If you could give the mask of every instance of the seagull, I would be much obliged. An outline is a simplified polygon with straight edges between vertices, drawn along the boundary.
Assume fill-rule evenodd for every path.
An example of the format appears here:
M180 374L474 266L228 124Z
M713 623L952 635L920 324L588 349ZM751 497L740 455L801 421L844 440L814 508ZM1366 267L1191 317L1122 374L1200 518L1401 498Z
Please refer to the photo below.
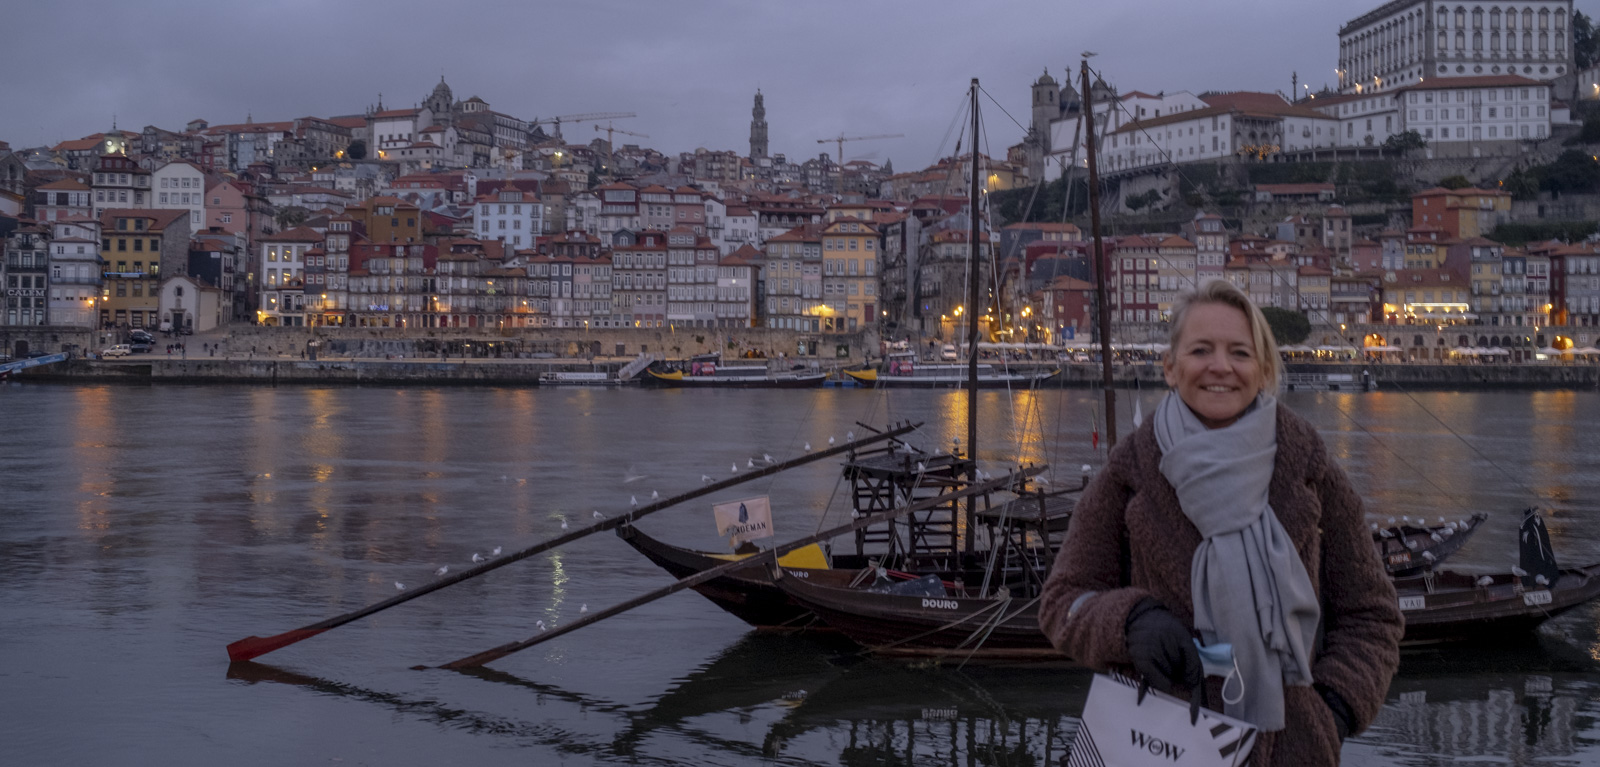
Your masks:
M486 560L478 553L475 552L471 558L471 562L478 563Z
M1438 533L1432 533L1430 536L1431 539L1436 542L1443 542L1443 537Z
M1493 577L1486 575L1479 578L1476 582L1476 586L1485 587L1493 584Z
M495 556L495 557L499 556L502 552L502 547L496 546L492 551L491 556Z
M585 603L581 605L579 612L582 614L587 613L588 609L587 604Z
M1435 560L1435 556L1429 551L1423 551L1422 554L1423 559L1431 563Z
M1440 525L1441 525L1445 524L1445 520L1442 516L1438 518L1438 521Z
M766 463L771 464L776 462L770 454L764 454L763 458Z
M637 500L636 496L630 496L630 505L633 507L637 507L639 504Z
M1416 541L1412 540L1405 540L1405 545L1408 549L1415 550L1417 549L1419 545Z
M1092 467L1088 464L1083 464L1081 468L1081 472L1086 475L1092 473Z
M1511 569L1512 574L1518 577L1525 577L1529 574L1520 567L1514 566Z
M735 473L736 474L738 470L736 462L731 464L731 470L730 468L731 473Z
M804 451L806 452L810 452L812 448L809 442L806 442L804 446Z
M540 621L536 621L536 625L539 631L542 632L546 630L545 623L541 620Z
M1549 581L1547 577L1541 574L1535 576L1535 581L1537 585L1544 586L1549 586Z
M703 474L701 478L701 482L709 484L713 480L709 475Z
M830 435L828 439L828 443L830 446L835 444L835 439L834 437Z
M445 565L438 568L435 572L435 576L443 576L447 574L449 570L449 565Z
M406 588L405 584L398 582L394 583L395 588L399 591L404 591Z
M1402 521L1409 522L1411 521L1409 516L1402 516Z
M747 468L755 468L755 466L753 458L747 458Z
M598 519L603 519L605 518L603 514L597 510L594 510L592 513L593 518Z
M653 489L651 496L651 500L659 500L659 493Z
M636 474L634 472L634 467L630 466L625 473L623 480L624 483L632 483L645 478L648 475Z
M1458 522L1452 521L1448 524L1447 528L1453 532L1459 529Z
M1386 539L1394 537L1394 534L1388 529L1387 528L1379 530L1379 536Z
M565 530L569 529L568 521L563 517L561 523L561 529Z
M847 441L855 441L855 436L853 431L847 431Z
M926 472L926 468L924 462L917 462L917 470L919 474Z
M1370 528L1374 531L1378 531L1379 529L1378 525L1375 523L1371 523Z
M1396 523L1396 519L1392 516L1390 516L1387 520L1388 524L1392 526Z

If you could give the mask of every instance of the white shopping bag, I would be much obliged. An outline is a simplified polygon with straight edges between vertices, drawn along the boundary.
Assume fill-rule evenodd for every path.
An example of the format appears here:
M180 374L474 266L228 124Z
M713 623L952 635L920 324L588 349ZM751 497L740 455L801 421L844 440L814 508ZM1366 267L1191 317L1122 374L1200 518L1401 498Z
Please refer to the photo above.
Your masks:
M1257 729L1252 725L1203 708L1192 725L1189 704L1177 698L1151 690L1139 701L1138 683L1119 675L1096 674L1067 763L1068 767L1234 767L1245 764L1256 739Z

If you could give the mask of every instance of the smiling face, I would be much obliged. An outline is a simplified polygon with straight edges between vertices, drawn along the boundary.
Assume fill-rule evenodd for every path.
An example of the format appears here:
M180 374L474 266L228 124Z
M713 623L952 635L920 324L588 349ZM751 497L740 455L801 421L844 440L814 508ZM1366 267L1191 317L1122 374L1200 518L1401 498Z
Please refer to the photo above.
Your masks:
M1264 378L1261 364L1246 314L1237 308L1223 303L1196 303L1184 313L1183 324L1163 361L1166 382L1180 397L1208 428L1222 428L1236 421L1261 390Z

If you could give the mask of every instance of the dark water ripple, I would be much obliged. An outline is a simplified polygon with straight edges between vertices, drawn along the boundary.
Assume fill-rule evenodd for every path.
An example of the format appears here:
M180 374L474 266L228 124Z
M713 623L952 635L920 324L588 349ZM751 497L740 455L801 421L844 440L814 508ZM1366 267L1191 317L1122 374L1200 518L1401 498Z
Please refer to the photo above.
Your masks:
M0 386L0 762L24 764L252 764L1056 765L1075 731L1089 675L1065 666L943 666L870 660L834 640L756 635L693 594L679 595L469 674L409 670L533 634L535 620L552 625L668 582L666 576L610 536L596 536L262 658L268 663L228 667L223 645L248 634L271 634L393 595L395 582L425 584L438 566L466 567L473 552L518 548L627 505L630 496L683 491L764 453L786 458L871 422L926 420L918 440L934 448L966 434L961 393L584 391L31 386ZM1546 504L1557 554L1570 563L1600 561L1600 395L1584 393L1381 393L1368 395L1292 394L1285 401L1316 424L1378 516L1493 516L1456 562L1463 569L1506 568L1513 560L1517 510ZM1563 617L1520 646L1408 654L1375 728L1346 747L1346 764L1592 764L1600 762L1600 610L1590 607ZM1100 460L1089 439L1096 394L1069 391L982 395L980 455L993 469L1016 459L1052 464L1061 482ZM836 466L824 462L727 493L724 498L771 494L784 538L808 534L844 508ZM659 514L641 526L684 546L719 547L706 505Z

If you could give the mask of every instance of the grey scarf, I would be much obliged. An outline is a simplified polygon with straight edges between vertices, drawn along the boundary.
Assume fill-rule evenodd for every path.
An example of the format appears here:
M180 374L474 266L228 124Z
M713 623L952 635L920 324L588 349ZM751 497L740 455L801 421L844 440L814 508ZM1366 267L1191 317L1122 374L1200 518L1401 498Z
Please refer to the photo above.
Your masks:
M1175 489L1182 509L1204 538L1193 557L1191 571L1195 624L1206 644L1230 643L1245 687L1243 701L1225 705L1225 712L1271 732L1285 727L1283 687L1311 685L1310 661L1321 608L1302 560L1267 500L1276 454L1276 400L1263 393L1238 421L1222 429L1207 429L1175 393L1169 393L1158 407L1152 424L1163 455L1159 468Z

